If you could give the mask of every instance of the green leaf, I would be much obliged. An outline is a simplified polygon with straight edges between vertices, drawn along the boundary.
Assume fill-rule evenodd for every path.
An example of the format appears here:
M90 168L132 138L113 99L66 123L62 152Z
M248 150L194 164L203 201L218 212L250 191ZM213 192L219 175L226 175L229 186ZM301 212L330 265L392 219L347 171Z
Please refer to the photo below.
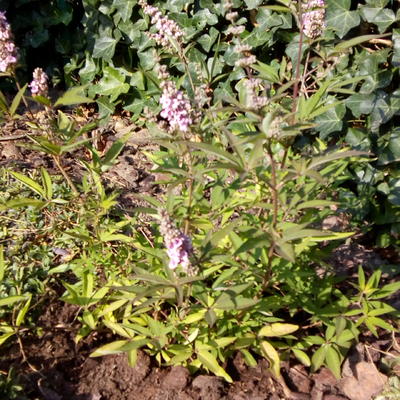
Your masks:
M307 367L308 367L311 365L311 361L308 355L303 351L299 349L293 348L292 349L292 350L295 356L301 363Z
M6 333L0 336L0 346L10 337L16 333L14 332L9 332L11 333Z
M90 357L96 357L113 354L118 354L123 352L123 350L120 350L124 347L123 346L130 342L127 340L119 340L107 344L100 347L90 354Z
M390 25L396 21L396 17L394 11L388 8L374 8L366 6L361 6L360 11L361 15L367 22L375 24L377 26L380 33L383 33Z
M352 112L354 116L358 118L362 115L367 115L372 111L373 107L374 95L372 94L367 95L365 94L354 94L346 99L345 104Z
M244 168L243 167L236 157L230 153L214 145L209 144L205 143L185 142L180 142L186 144L190 147L196 148L202 150L203 150L207 153L208 153L212 154L218 158L231 162L236 168L239 172L244 172Z
M15 96L9 109L9 113L11 116L11 117L15 115L16 111L20 104L23 97L28 84L25 84L18 92Z
M364 35L360 36L357 36L349 40L343 41L334 47L333 51L336 52L340 52L352 47L353 47L364 42L369 41L374 39L378 39L387 36L385 35Z
M0 245L0 283L3 281L6 268L4 257L4 250L3 245Z
M340 151L332 153L328 153L322 156L314 157L310 162L308 166L309 169L314 169L332 161L345 158L351 157L355 157L368 155L368 153L360 151L350 150L348 151Z
M113 4L112 4L116 11L116 15L120 17L121 18L123 22L128 22L132 14L132 10L134 6L137 2L136 0L113 0Z
M103 316L116 310L120 308L128 302L128 299L120 299L122 300L118 300L114 301L106 306L101 312L99 315L99 317Z
M315 351L312 357L311 362L312 371L314 372L319 369L322 365L324 363L327 350L327 346L325 345L323 345Z
M366 284L365 275L362 267L361 264L358 268L358 284L361 291L364 291L365 289L365 282Z
M197 357L201 363L203 365L212 372L216 375L225 379L227 382L232 383L233 381L232 379L218 363L216 358L208 351L203 349L199 349L198 351L197 349Z
M46 200L51 200L53 195L52 184L52 182L49 174L46 169L45 170L42 166L41 171L42 181L43 183L45 196Z
M270 343L266 341L262 341L260 344L260 348L263 355L268 361L269 363L269 368L274 375L275 377L279 378L280 376L280 360L279 355L275 349Z
M255 367L257 366L257 362L250 352L246 349L241 349L240 352L241 352L246 363L249 367Z
M32 296L33 295L29 294L28 298L24 306L19 312L16 318L16 320L15 324L18 328L21 325L24 320L26 314L29 308L31 302Z
M0 205L0 210L13 209L23 207L27 207L32 206L30 207L38 208L43 207L46 203L45 201L37 200L39 199L24 198L21 198L17 199L8 201L5 205Z
M90 95L101 95L109 97L110 101L114 103L120 95L129 92L130 86L126 81L127 79L125 74L121 68L105 67L103 70L103 76L98 83L91 88L89 92Z
M365 321L366 325L368 321L369 324L374 324L372 325L377 326L390 332L395 331L394 327L387 322L380 318L372 316L368 316Z
M334 132L341 131L343 127L343 120L346 110L344 103L340 103L335 106L330 108L324 113L316 117L315 122L317 124L315 129L320 132L320 137L323 141L327 138L330 133Z
M104 36L96 39L95 42L92 56L94 57L92 58L100 58L104 60L109 61L113 58L115 52L115 48L117 43L117 40L111 37Z
M332 201L326 200L310 200L302 203L298 204L296 208L297 210L301 210L307 208L315 208L328 207L332 206L337 205L337 203Z
M252 70L253 69L259 72L258 78L264 79L272 83L279 83L280 81L279 76L277 72L274 68L267 64L257 61L257 63L252 66Z
M8 172L16 179L25 185L33 191L41 196L41 197L46 198L46 194L44 189L36 182L32 179L24 175L17 172L11 171Z
M16 295L14 296L10 296L0 299L0 307L3 306L11 305L17 302L19 302L26 299L26 296L22 296Z
M339 38L343 38L351 28L359 26L360 22L360 17L358 11L349 11L351 4L351 0L330 0L327 4L326 22L327 26L335 31Z
M94 101L85 95L85 91L87 86L78 86L70 89L66 91L63 95L59 97L53 107L61 106L78 105L76 104L90 103Z
M123 149L127 141L128 141L132 134L133 133L129 132L119 139L115 141L105 155L101 160L101 164L102 162L101 168L102 172L104 172L108 170L113 164Z
M325 355L327 367L330 369L336 378L336 379L340 379L341 377L341 364L340 357L337 350L336 350L334 346L330 345L328 345L326 351L326 357Z
M287 335L292 333L299 329L299 326L297 325L285 323L275 323L264 326L258 333L258 336L274 337Z

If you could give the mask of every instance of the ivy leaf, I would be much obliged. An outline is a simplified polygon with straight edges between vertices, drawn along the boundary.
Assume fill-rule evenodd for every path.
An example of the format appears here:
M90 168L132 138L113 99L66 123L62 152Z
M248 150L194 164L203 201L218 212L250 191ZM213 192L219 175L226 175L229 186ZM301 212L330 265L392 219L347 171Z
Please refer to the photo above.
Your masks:
M378 139L378 165L386 165L391 163L400 161L400 128L396 128L396 129L383 136Z
M101 58L109 61L113 58L115 51L117 40L111 37L100 37L96 39L93 51L93 58Z
M323 141L331 132L341 131L343 127L343 118L346 112L346 108L344 104L340 103L334 107L330 108L324 113L316 117L315 122L317 123L316 130L320 132L320 137Z
M351 0L332 0L328 2L326 21L328 28L332 28L336 33L339 38L343 38L350 30L352 28L360 24L360 17L357 11L349 11L351 3Z
M399 67L400 65L400 29L393 29L393 33L392 37L393 43L393 52L392 61L393 67Z
M216 28L212 27L211 27L209 31L209 33L203 35L199 38L197 40L206 52L209 52L212 46L215 42L219 34L219 32Z
M262 0L245 0L245 4L246 4L248 9L250 10L253 9L257 9L259 5L264 1Z
M379 91L375 97L373 104L373 108L371 112L369 121L370 123L370 128L374 133L378 130L380 125L385 123L389 121L393 117L394 113L388 102L388 96L384 91Z
M361 15L367 22L375 24L378 28L379 32L382 33L393 23L396 21L396 17L393 11L387 8L373 8L362 6L360 10Z
M358 94L354 94L348 98L345 102L346 106L351 110L354 117L359 118L363 114L368 114L372 111L373 107L374 96L373 94L367 95Z
M125 76L117 69L110 67L105 67L103 70L103 76L99 83L90 89L91 94L98 94L100 95L109 96L111 102L115 101L118 97L120 95L129 91L130 87L129 83L125 83Z
M132 10L134 5L136 4L136 0L114 0L113 3L113 7L115 7L116 11L116 15L120 17L121 18L123 22L127 22L130 18L132 14Z

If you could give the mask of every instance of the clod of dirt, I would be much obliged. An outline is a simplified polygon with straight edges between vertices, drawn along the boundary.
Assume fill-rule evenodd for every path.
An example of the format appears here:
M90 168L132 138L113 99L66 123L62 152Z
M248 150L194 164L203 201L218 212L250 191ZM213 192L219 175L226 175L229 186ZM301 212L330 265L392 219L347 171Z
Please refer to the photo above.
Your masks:
M179 390L184 389L187 384L189 377L189 372L186 368L179 366L175 366L177 367L173 367L163 380L162 385L163 388L169 388Z
M98 393L108 400L125 400L132 399L133 393L137 392L137 385L140 384L148 373L150 364L149 358L139 351L137 362L133 368L128 364L126 355L122 354L106 356L95 362L91 361L87 368L83 367L81 372L78 389L78 394L89 394Z
M388 378L379 372L375 366L371 363L361 361L354 366L353 372L353 376L349 376L345 377L340 381L339 386L344 394L352 400L368 400L381 392Z
M221 400L222 394L224 387L222 380L219 378L214 376L200 375L193 380L192 385L193 388L199 390L200 394L200 398L203 400Z

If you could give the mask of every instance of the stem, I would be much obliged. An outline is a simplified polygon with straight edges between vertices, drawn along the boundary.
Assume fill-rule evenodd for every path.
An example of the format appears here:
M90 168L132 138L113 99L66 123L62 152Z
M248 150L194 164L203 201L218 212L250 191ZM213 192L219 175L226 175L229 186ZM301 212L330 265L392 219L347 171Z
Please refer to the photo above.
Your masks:
M194 180L192 174L192 157L190 151L188 151L189 163L189 176L190 174L189 183L189 189L188 187L189 192L188 203L186 216L185 221L184 230L184 234L187 235L189 230L190 220L191 209L192 205Z
M295 81L294 86L293 92L292 115L292 123L294 124L296 121L296 117L295 113L297 109L299 89L300 73L301 59L303 43L303 26L301 6L301 0L298 3L298 10L300 30L300 34L298 51L298 55L296 67Z
M60 171L66 180L72 190L74 194L74 195L78 195L79 193L76 187L65 170L62 166L60 162L59 157L55 155L53 155L53 159L57 166Z
M273 211L272 220L272 227L274 232L277 224L278 214L278 193L277 182L276 165L270 143L267 143L266 147L268 155L270 159L271 169L271 181L270 186L272 194ZM272 262L275 248L275 244L274 239L272 234L271 236L271 244L268 253L268 261L267 270L263 278L260 293L260 298L267 287L270 281L272 274Z
M303 39L304 34L303 31L303 25L301 5L301 1L299 0L298 3L298 14L300 29L300 36L299 41L298 54L296 66L295 81L293 90L292 107L292 118L291 123L294 125L296 122L296 114L298 103L299 87L300 77L301 55L302 55ZM287 147L284 152L283 158L281 164L282 169L285 165L288 151Z

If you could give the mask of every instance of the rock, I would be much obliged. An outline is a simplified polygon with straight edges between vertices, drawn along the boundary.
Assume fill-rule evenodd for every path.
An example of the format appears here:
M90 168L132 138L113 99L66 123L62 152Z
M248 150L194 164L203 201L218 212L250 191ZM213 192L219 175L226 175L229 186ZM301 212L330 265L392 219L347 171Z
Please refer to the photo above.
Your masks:
M329 389L337 384L337 380L329 369L325 368L322 368L319 373L314 375L313 378L316 387L321 388Z
M311 387L311 381L305 368L303 365L296 365L295 367L291 368L288 372L288 374L291 384L295 387L296 391L304 393L310 393Z
M376 368L374 364L363 361L356 364L354 368L354 375L345 377L341 379L338 385L344 395L346 395L351 400L369 400L381 392L387 380L387 377L379 372Z

